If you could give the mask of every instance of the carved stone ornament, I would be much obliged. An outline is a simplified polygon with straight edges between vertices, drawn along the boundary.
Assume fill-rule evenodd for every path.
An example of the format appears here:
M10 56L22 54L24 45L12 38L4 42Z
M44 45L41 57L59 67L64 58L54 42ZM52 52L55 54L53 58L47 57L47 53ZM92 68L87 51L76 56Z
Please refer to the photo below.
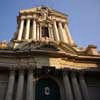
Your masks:
M39 21L47 20L48 18L48 9L44 7L40 9L39 17Z
M44 90L44 94L48 96L49 94L50 96L50 88L49 87L45 87Z

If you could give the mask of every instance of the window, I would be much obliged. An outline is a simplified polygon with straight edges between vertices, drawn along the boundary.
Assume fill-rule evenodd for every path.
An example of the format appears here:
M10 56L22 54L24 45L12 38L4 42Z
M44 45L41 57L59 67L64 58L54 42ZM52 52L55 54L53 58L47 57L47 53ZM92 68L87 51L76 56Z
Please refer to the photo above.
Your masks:
M48 27L42 27L42 37L49 37Z

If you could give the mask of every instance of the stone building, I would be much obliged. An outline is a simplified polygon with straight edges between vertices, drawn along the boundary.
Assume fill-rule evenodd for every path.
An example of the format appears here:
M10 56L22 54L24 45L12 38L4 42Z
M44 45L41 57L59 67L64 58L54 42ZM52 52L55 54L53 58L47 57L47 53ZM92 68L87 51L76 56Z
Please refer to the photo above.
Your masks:
M79 48L75 43L70 33L68 26L68 15L62 13L50 8L42 6L39 7L22 10L21 9L17 18L17 30L14 35L10 42L10 43L1 42L0 45L0 100L100 100L100 65L100 53L96 50L96 46L92 45L90 45L86 48Z

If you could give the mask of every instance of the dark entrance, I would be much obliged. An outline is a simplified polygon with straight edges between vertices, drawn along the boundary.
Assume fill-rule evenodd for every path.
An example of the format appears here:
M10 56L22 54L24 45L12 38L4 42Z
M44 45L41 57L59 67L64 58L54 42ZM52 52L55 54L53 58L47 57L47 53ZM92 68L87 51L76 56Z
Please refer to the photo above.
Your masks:
M42 27L42 37L49 37L49 34L48 27Z
M59 87L57 83L53 80L49 78L43 78L45 79L41 79L37 82L36 89L36 100L60 100L60 96Z

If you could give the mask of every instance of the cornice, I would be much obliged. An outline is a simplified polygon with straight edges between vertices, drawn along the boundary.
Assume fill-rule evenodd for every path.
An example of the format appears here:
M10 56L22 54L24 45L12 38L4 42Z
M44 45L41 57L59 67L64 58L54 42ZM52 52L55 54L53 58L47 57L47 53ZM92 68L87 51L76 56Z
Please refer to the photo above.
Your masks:
M45 56L57 58L65 58L66 59L67 57L67 60L72 60L80 62L89 62L100 63L100 56L84 56L72 54L63 52L56 51L55 53L55 51L51 51L39 50L31 50L27 51L29 50L25 51L20 51L14 50L16 51L12 50L0 50L0 58L13 58L18 57L22 58L25 57L26 58L34 56Z

